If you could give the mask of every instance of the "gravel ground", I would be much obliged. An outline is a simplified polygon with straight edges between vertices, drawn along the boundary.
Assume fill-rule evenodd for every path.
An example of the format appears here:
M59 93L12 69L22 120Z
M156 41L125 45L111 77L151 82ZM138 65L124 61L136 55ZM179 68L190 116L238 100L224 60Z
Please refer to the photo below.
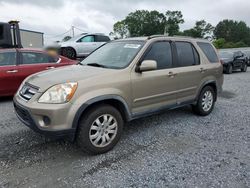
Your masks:
M246 73L235 73L231 75L225 75L224 91L220 96L212 115L205 117L200 117L193 115L189 107L182 108L132 122L125 126L123 137L117 146L109 153L97 156L90 156L79 151L75 145L61 140L51 140L37 134L27 128L18 121L14 114L11 99L1 99L0 104L0 187L127 187L230 187L234 188L241 187L250 187L250 84L250 71Z

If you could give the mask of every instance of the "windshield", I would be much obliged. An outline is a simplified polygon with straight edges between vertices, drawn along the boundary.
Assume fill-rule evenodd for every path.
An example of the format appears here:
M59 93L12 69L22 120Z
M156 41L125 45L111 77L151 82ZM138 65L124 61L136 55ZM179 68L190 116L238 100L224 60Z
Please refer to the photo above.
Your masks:
M95 51L79 64L92 66L95 65L99 65L99 67L109 68L120 69L128 66L140 50L144 44L146 42L140 41L117 41L119 42L114 42L108 43Z
M233 58L233 53L231 52L227 52L223 51L225 52L219 52L219 57L222 58Z

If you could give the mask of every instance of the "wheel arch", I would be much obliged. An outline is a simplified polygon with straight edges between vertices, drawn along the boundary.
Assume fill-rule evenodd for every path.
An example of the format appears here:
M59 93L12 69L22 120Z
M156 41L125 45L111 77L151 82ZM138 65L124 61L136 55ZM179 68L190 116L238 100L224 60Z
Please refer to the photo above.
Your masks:
M83 114L87 112L89 109L99 105L106 104L110 105L116 108L121 114L124 121L129 121L133 118L131 118L131 114L129 110L129 108L126 102L122 97L114 95L110 95L106 96L102 96L91 99L85 103L81 105L79 109L78 109L74 118L72 127L77 130L78 124Z
M210 86L214 89L216 97L215 95L215 102L217 100L218 92L218 87L216 81L210 80L212 81L207 81L202 84L200 88L196 97L196 101L198 101L198 99L203 88L207 87L205 86Z
M77 52L75 48L72 46L64 46L60 48L60 54L63 55L63 50L69 48L73 49L77 57Z

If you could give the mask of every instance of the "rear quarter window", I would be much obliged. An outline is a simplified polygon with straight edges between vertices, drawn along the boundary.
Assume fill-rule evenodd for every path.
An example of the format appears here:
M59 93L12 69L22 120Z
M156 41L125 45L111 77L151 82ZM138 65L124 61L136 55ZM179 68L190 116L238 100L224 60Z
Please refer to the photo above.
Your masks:
M204 42L197 42L198 45L206 56L211 63L215 63L219 62L219 60L214 48L213 47L210 43Z

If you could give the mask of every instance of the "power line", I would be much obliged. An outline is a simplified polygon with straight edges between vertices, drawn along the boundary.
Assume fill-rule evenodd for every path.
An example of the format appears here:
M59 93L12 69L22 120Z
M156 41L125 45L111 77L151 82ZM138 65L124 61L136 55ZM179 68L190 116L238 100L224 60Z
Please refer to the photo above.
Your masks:
M70 29L65 32L61 34L56 35L47 37L45 38L56 38L64 35L72 31L72 29ZM49 34L44 34L47 35Z
M85 33L86 31L83 30L79 28L74 26L74 28Z
M76 29L82 32L86 33L86 31L84 31L84 30L74 26L73 25L70 29L63 33L56 35L43 34L45 35L45 38L50 39L57 38L63 36L68 33L71 33L72 31L73 36L75 34L74 29Z

